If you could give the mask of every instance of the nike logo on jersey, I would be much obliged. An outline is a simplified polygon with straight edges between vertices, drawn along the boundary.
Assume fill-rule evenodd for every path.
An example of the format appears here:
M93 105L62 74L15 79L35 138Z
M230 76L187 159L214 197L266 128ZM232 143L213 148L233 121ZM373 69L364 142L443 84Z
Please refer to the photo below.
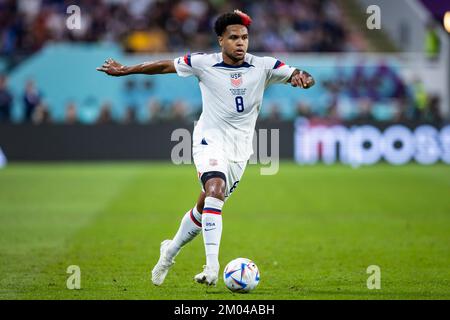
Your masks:
M213 228L207 229L205 228L204 230L205 232L214 230L217 228Z

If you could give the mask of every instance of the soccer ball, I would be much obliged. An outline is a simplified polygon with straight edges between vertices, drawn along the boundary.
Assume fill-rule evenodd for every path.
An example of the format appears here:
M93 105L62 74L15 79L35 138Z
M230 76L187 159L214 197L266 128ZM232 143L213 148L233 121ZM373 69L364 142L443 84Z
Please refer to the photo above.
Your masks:
M258 284L260 280L260 274L258 268L254 262L248 259L244 258L238 258L233 260L227 264L224 270L223 276L226 287L233 292L243 293L247 293L255 289Z

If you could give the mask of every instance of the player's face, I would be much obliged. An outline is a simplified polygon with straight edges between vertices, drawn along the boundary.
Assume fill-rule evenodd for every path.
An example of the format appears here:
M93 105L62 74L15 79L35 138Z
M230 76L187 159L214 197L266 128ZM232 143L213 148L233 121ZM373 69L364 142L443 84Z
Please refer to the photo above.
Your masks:
M246 27L242 25L229 25L221 37L219 37L219 43L222 48L223 53L227 55L231 59L235 61L243 60L247 51L248 47L248 31Z

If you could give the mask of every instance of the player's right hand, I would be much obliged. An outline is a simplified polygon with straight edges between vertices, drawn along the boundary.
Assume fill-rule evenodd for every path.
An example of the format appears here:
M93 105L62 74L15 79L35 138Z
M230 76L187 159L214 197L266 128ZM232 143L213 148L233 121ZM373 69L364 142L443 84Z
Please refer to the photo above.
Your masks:
M111 76L120 76L124 75L124 66L111 58L105 60L104 64L100 67L96 68L96 70L103 72Z

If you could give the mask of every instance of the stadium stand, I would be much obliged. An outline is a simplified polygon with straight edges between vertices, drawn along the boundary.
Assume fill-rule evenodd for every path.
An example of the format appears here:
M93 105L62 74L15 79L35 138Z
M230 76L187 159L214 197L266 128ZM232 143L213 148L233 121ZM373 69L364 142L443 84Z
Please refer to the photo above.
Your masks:
M339 5L334 1L313 0L303 1L284 0L280 1L213 1L195 0L161 1L148 0L120 1L107 0L99 1L70 1L82 8L82 21L81 30L69 30L65 25L67 1L56 0L18 1L5 0L0 2L1 53L25 54L35 52L49 42L87 42L108 41L122 43L125 48L132 52L171 52L182 51L188 48L195 51L217 48L215 36L211 31L213 22L219 13L237 8L249 13L254 19L251 50L259 52L289 52L317 51L321 52L361 50L365 49L362 39L353 35L357 31L348 24Z
M428 121L441 121L440 97L427 92L422 82L416 77L404 77L404 63L401 59L364 55L355 58L351 53L368 51L379 45L382 49L386 42L367 42L366 33L355 26L354 12L355 6L342 5L341 1L322 0L284 1L227 1L181 0L175 1L139 0L130 1L120 0L71 1L82 8L81 30L69 30L65 25L67 2L58 0L20 1L2 0L0 4L0 67L7 76L5 89L13 95L9 120L15 123L30 121L37 124L46 123L149 123L176 119L195 120L201 109L201 100L195 78L179 79L176 75L154 76L134 76L123 78L109 78L95 72L95 68L107 57L113 57L126 64L161 58L171 58L185 53L197 51L213 52L218 50L212 24L218 13L240 7L253 17L250 52L261 52L284 59L290 64L310 71L316 78L318 85L307 92L298 93L286 86L274 86L267 91L261 113L262 119L292 119L298 115L340 121L363 119L377 121L421 120ZM27 83L34 83L36 93L31 105L25 101L25 88ZM326 55L307 55L308 52L326 53ZM343 57L338 53L349 53Z

